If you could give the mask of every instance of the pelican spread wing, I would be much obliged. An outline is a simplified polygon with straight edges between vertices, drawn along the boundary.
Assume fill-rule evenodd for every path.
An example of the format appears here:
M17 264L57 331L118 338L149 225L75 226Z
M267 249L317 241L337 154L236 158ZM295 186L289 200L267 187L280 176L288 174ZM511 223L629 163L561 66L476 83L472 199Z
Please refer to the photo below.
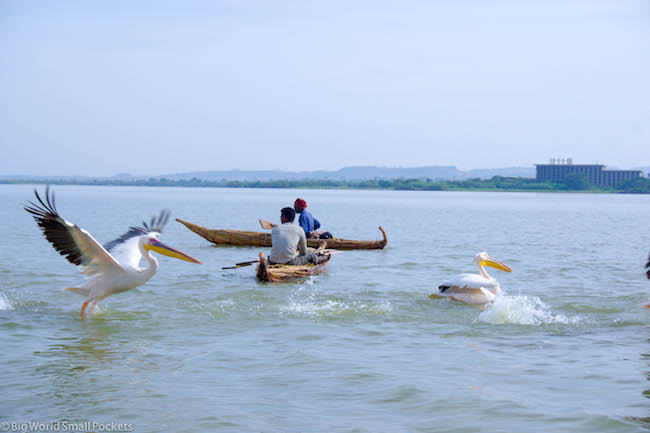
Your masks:
M47 239L59 253L72 263L81 267L81 271L88 276L97 275L109 269L121 270L120 265L112 255L85 230L67 221L61 217L56 209L54 193L50 191L48 186L45 195L45 201L43 201L35 189L36 197L40 205L29 201L29 206L25 206L25 210L32 214Z
M106 250L111 253L118 262L123 265L128 265L134 268L138 268L142 255L138 246L139 237L146 234L156 233L160 234L168 221L171 213L167 210L163 210L158 217L153 216L149 223L143 222L142 227L130 227L128 231L118 238L110 242L105 245Z

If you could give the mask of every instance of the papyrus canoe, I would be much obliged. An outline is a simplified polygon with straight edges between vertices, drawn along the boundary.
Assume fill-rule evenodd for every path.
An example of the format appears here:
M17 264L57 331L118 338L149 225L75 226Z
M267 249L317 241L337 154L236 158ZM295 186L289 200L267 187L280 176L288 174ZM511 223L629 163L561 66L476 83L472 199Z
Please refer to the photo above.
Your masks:
M208 240L219 245L233 245L246 246L271 247L271 236L270 232L265 233L259 232L232 230L210 229L178 219L175 220L185 225L189 229ZM328 248L340 250L367 249L383 249L387 243L387 236L383 228L380 225L379 229L384 239L376 241L358 241L334 238L326 240ZM318 248L321 244L323 240L317 239L307 239L308 246L312 248Z
M262 282L281 282L298 278L303 278L323 272L326 268L329 261L316 265L312 264L306 265L270 265L263 253L259 254L260 260L257 269L257 279Z

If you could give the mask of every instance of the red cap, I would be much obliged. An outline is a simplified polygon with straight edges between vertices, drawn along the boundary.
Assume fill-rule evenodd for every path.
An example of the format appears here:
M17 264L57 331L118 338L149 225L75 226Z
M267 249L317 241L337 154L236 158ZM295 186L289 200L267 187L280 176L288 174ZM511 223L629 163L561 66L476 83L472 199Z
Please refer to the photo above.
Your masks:
M307 205L306 201L300 198L297 198L294 203L294 207L298 207L304 209L308 206Z

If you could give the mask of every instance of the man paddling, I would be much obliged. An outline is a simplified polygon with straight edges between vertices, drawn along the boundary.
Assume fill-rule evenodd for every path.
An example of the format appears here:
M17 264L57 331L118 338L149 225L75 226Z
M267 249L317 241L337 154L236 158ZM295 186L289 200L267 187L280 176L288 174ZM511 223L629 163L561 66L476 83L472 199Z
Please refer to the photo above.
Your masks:
M295 216L295 212L293 208L286 207L281 210L281 224L274 226L271 232L272 242L272 250L269 259L269 264L303 265L311 263L316 264L325 262L330 259L330 255L324 255L319 257L314 251L307 248L306 238L304 230L293 223Z
M297 198L294 203L294 208L296 212L300 214L299 224L303 229L307 238L326 239L332 238L332 235L328 232L320 232L316 230L321 227L321 223L306 210L307 204L305 200L300 198Z

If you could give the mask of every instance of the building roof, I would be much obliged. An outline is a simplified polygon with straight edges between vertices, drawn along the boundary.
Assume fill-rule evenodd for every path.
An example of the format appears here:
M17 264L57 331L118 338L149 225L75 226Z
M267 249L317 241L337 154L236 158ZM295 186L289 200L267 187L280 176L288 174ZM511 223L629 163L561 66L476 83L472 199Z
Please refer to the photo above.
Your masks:
M598 164L533 164L536 166L550 166L569 167L606 167L606 165Z

